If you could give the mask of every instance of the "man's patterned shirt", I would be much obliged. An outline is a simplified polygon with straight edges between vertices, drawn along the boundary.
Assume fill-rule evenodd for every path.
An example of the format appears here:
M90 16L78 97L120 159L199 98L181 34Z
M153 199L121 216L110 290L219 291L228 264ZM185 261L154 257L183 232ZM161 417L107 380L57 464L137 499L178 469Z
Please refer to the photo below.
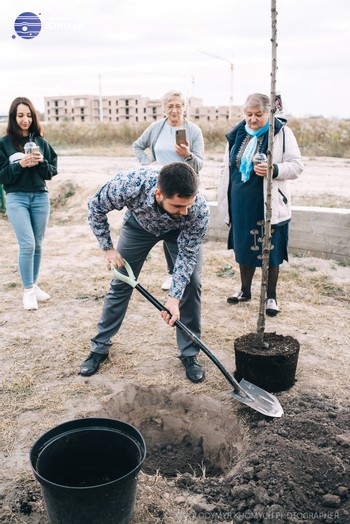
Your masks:
M173 280L169 295L176 298L181 298L185 288L189 281L198 259L199 249L208 229L210 212L209 207L203 195L199 192L191 206L188 210L188 214L177 219L172 218L169 214L160 208L156 202L155 193L157 186L158 169L147 167L119 173L102 187L90 200L88 204L88 219L90 226L98 241L101 250L113 249L113 245L107 215L111 211L115 209L120 210L127 208L125 219L132 213L139 224L144 230L156 236L160 236L171 231L179 231L177 239L178 253L173 272Z

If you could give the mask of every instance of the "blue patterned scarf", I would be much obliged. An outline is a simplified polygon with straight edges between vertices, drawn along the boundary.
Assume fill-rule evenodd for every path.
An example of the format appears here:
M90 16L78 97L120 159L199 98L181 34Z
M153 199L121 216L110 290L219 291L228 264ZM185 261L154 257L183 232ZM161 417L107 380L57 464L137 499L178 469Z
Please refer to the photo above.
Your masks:
M265 125L265 126L256 131L254 131L245 124L245 129L246 133L253 137L249 142L242 156L240 165L241 179L244 183L249 180L253 165L252 164L252 159L257 146L257 139L268 130L269 126L269 120Z

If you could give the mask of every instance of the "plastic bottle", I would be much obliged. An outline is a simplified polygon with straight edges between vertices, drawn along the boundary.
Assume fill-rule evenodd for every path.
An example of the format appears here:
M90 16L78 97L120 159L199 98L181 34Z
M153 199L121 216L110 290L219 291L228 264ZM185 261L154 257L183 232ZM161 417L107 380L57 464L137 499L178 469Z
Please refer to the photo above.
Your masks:
M24 152L27 156L27 154L31 154L40 149L39 148L35 142L31 141L28 141L30 142L25 143L24 148ZM33 165L32 161L29 165Z

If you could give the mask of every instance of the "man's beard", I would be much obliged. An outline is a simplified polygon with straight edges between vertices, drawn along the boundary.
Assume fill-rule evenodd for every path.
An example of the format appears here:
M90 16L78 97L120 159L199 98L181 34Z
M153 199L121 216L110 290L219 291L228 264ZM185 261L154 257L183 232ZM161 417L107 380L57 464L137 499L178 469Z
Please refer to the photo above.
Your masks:
M163 202L163 200L158 200L160 201L157 201L158 206L162 209L163 212L167 214L173 219L179 219L181 217L180 213L172 214L167 211L164 207Z

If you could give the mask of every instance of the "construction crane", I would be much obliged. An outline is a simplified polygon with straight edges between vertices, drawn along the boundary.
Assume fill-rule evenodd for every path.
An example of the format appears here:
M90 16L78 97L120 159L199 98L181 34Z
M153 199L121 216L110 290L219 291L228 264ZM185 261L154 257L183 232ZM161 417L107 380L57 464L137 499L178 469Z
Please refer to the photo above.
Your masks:
M229 94L230 92L229 103L229 119L230 121L232 117L233 101L233 83L234 67L234 63L226 58L216 55L206 51L198 50L200 53L225 62L230 64L230 87Z

